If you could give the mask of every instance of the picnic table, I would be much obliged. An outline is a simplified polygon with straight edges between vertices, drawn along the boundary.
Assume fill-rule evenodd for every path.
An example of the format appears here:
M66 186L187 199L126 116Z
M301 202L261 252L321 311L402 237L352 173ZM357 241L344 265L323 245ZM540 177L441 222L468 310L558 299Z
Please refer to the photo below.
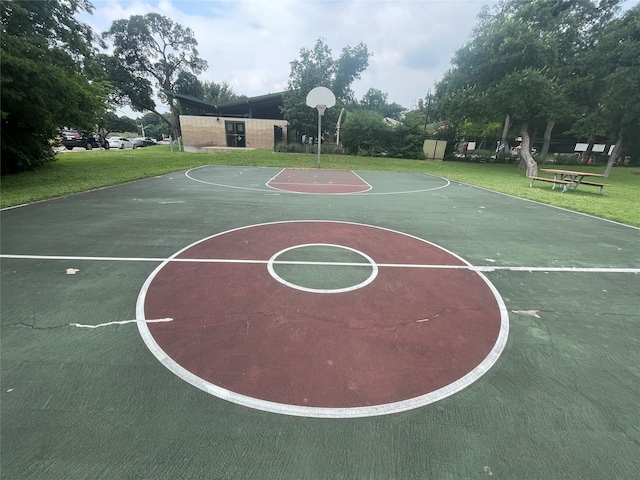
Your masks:
M608 184L590 180L593 178L604 178L604 175L595 173L587 172L575 171L556 169L539 169L541 171L553 174L553 178L542 177L534 176L530 177L530 187L533 187L533 183L536 181L543 181L553 183L552 189L555 189L556 185L562 185L563 188L562 193L566 192L570 188L577 189L579 185L586 185L595 186L600 188L600 193L602 193L604 187L610 185Z

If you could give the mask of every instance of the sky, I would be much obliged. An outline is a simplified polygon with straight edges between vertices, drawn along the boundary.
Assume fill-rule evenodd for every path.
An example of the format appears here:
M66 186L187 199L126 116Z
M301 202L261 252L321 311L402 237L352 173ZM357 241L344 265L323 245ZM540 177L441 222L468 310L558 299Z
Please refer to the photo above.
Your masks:
M367 68L351 86L359 100L372 87L387 94L389 103L397 103L408 109L416 108L418 99L424 98L449 68L453 52L465 43L475 25L477 15L485 4L491 6L498 2L489 0L165 0L92 0L94 11L92 15L84 14L78 18L99 33L109 29L113 21L153 12L163 15L194 32L200 57L208 62L209 68L198 77L202 81L227 82L237 95L256 96L287 90L291 62L298 59L302 48L312 50L317 39L321 37L330 48L334 59L338 58L343 48L364 43L372 55ZM135 117L140 115L124 107L117 114ZM638 1L626 1L630 7Z

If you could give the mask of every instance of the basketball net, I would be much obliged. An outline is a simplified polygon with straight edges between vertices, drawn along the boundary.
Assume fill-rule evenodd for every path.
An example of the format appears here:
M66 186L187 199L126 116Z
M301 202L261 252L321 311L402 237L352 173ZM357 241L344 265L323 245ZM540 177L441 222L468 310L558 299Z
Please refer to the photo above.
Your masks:
M316 105L316 107L318 111L320 116L323 116L326 109L327 108L326 105Z

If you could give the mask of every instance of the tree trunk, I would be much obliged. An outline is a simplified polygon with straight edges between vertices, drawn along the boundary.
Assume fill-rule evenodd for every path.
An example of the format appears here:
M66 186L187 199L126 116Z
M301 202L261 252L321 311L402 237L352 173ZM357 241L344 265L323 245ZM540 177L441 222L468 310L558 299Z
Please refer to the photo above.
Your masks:
M546 126L543 139L544 141L540 156L540 162L544 164L549 149L551 138L552 131L555 125L555 119L549 119Z
M609 157L607 164L603 173L604 177L608 177L611 170L613 166L616 162L621 154L623 141L623 133L621 129L618 134L614 148L612 152Z
M532 156L530 151L531 145L531 141L528 129L528 122L524 122L521 127L520 131L520 135L522 139L520 154L521 161L523 161L526 166L526 176L528 177L537 176L538 170L538 165Z
M510 128L511 128L511 119L509 114L506 114L501 140L501 144L500 145L504 153L508 153L508 152L505 148L506 143L506 139Z
M588 164L588 159L592 153L592 149L595 142L595 140L594 135L589 136L587 151L586 149L582 154L582 158L585 164Z
M176 101L169 97L168 96L168 100L172 121L172 129L174 136L174 140L181 136L181 132L179 116L180 116L179 108Z
M176 139L181 136L180 122L179 117L179 113L175 111L172 111L172 124L173 122L172 128Z

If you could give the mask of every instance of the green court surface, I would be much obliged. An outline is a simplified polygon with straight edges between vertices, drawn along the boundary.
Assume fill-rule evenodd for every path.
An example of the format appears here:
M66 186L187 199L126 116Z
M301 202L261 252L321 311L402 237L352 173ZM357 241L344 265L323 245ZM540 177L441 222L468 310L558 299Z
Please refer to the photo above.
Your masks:
M1 432L0 477L4 479L640 479L640 229L417 173L358 172L355 174L372 187L360 194L293 193L267 184L280 173L280 168L205 167L1 211ZM488 366L466 386L427 404L379 415L320 418L302 414L275 413L216 396L178 375L159 360L141 334L141 295L150 276L168 259L201 241L245 228L291 222L373 227L422 241L461 261L455 265L402 265L428 272L436 285L446 268L486 277L508 316L508 337ZM285 280L283 290L295 285L313 289L319 312L337 298L352 293L315 293L357 285L363 293L380 279L373 279L371 258L323 239L281 252L272 270ZM215 289L206 294L223 303L227 295L249 303L260 293L261 283L218 297ZM242 257L207 259L267 269L267 258ZM465 299L471 292L442 281L442 295ZM409 261L395 242L388 242L388 256ZM256 240L268 246L272 239L266 234ZM437 315L419 320L427 326ZM391 379L378 377L384 387Z

